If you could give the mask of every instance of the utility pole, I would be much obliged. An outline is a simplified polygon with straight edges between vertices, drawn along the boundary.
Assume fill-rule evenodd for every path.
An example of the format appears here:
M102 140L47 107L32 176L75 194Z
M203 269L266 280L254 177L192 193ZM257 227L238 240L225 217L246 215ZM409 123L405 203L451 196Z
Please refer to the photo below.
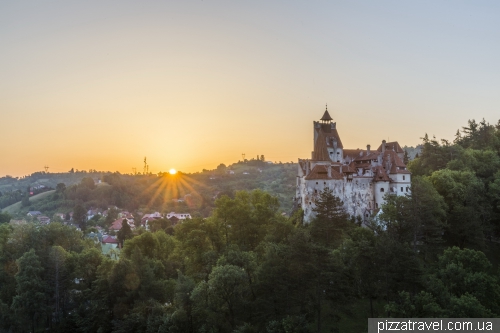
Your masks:
M242 153L242 158L244 162L245 159L245 153Z
M44 168L46 173L48 173L49 166L45 165Z

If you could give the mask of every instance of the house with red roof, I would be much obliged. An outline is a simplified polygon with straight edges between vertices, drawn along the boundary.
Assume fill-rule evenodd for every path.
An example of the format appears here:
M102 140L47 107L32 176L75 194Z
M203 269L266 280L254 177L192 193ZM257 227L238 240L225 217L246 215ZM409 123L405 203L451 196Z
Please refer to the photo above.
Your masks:
M118 244L119 242L117 238L113 236L105 235L107 236L103 236L102 243L105 244Z
M112 223L109 229L111 231L119 231L122 227L124 219L128 224L133 231L135 228L134 220L133 219L119 218L113 222Z

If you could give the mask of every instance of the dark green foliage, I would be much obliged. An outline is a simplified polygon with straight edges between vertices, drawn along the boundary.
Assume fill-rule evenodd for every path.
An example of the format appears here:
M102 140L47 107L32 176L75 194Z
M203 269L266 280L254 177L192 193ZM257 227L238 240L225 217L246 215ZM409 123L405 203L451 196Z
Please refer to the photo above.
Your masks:
M7 213L0 212L0 223L6 223L10 221L12 217Z
M404 196L386 196L386 202L382 207L382 212L379 217L380 221L383 225L390 237L401 243L406 243L410 244L414 252L420 251L424 256L431 255L437 253L443 244L443 235L446 225L446 211L447 205L428 179L420 177L413 177L412 183L411 194Z
M315 219L311 222L311 234L314 239L326 246L337 245L344 236L346 231L350 228L354 226L349 220L348 216L344 210L342 201L337 197L333 195L333 191L327 187L319 194L319 198L315 202L316 206L313 210L316 215Z
M29 193L26 193L26 194L23 198L21 202L22 207L26 207L30 206Z
M13 299L11 307L16 314L17 318L17 325L23 330L30 329L33 333L38 322L46 311L45 304L47 297L45 293L46 285L42 278L43 269L39 259L34 250L32 249L25 253L22 257L17 260L18 272L15 277L17 284L16 291L16 295Z
M173 226L167 219L149 223L150 231L138 228L133 232L126 224L118 234L123 247L118 258L102 255L100 247L71 227L56 223L43 226L32 224L10 226L7 222L0 225L0 331L143 332L249 332L326 332L345 331L345 322L366 322L366 317L495 317L500 315L500 284L498 277L496 243L500 234L500 216L499 127L469 121L469 126L458 136L454 143L425 139L421 155L412 162L412 191L406 196L388 196L381 212L366 226L360 227L345 215L340 201L327 189L316 200L316 218L309 226L302 223L303 214L300 210L287 219L279 210L280 199L260 190L249 192L234 189L259 187L287 193L283 188L283 180L275 181L272 177L281 177L289 171L273 172L286 165L270 166L259 158L225 168L260 168L271 173L257 173L251 183L248 177L233 178L221 168L210 188L191 201L174 203L157 189L172 185L167 176L131 176L107 173L101 178L107 183L94 186L96 176L75 172L80 178L65 189L57 188L58 195L33 203L30 208L56 205L83 217L87 209L121 203L129 207L164 207L167 211L192 208L204 213ZM117 218L117 211L110 209L107 217L91 222L107 226ZM208 171L190 179L208 179ZM488 249L493 265L482 251ZM294 174L289 180L293 191ZM6 190L0 199L10 195Z
M80 205L78 205L74 207L73 212L73 221L80 226L81 230L85 232L87 223L87 213L85 209Z
M120 230L118 231L117 236L118 239L121 245L123 246L124 241L133 237L133 234L131 229L128 223L127 219L123 219L122 222L122 226Z

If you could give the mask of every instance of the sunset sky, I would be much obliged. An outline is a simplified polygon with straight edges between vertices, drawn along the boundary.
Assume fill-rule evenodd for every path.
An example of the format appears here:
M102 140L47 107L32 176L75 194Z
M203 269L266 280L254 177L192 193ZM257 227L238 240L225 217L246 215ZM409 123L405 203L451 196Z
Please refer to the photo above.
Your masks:
M452 140L457 129L473 118L496 123L500 117L500 3L496 1L104 1L66 1L1 1L0 9L0 175L23 176L50 166L49 172L65 172L72 168L131 172L134 167L141 171L145 155L153 173L174 168L186 172L195 172L238 161L244 152L248 158L263 154L268 160L285 162L309 157L312 149L312 122L322 117L326 102L346 148L378 147L382 139L397 140L401 145L416 146L425 133Z

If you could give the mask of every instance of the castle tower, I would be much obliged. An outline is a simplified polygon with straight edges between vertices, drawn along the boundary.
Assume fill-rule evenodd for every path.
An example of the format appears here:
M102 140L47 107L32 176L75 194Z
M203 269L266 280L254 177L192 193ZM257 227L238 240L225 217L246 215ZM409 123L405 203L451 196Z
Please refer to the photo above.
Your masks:
M336 124L326 108L325 112L319 122L313 122L314 134L314 150L312 153L312 160L316 161L341 162L343 161L343 146L336 128Z

